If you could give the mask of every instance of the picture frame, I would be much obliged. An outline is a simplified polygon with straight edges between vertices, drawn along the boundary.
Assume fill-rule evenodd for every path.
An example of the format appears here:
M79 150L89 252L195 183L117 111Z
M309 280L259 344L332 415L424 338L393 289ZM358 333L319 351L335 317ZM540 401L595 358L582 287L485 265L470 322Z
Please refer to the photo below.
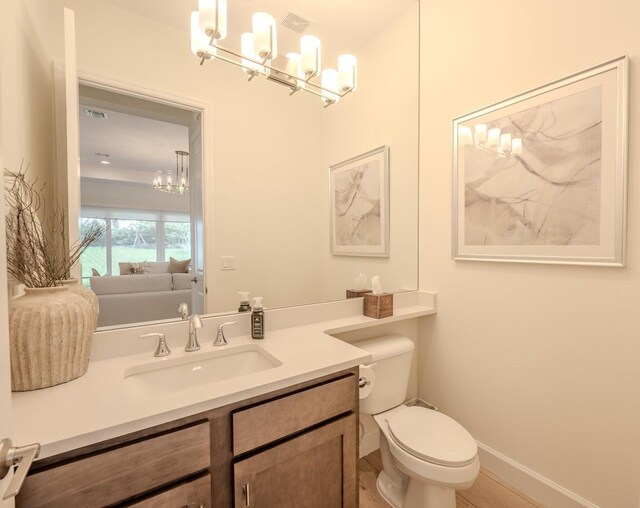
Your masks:
M623 56L518 95L453 120L453 172L452 255L454 260L492 261L617 266L625 265L628 119L628 58Z
M331 255L344 256L389 257L389 151L389 147L385 145L334 165L330 166L330 249Z

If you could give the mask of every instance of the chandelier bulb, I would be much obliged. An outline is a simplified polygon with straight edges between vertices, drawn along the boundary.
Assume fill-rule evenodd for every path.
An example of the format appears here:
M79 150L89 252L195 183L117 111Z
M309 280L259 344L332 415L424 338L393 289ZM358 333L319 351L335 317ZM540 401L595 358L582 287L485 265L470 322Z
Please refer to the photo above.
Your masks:
M494 148L498 148L500 145L500 140L501 128L493 128L488 130L487 139L487 146Z
M276 24L274 17L269 14L264 12L255 12L252 17L252 27L254 39L254 50L261 60L270 60L275 59L278 55Z
M251 32L246 32L241 35L241 54L245 57L241 61L243 69L246 73L253 74L257 72L263 73L265 68L258 63L259 58L254 49L254 34Z
M321 83L322 81L322 95L325 106L333 104L339 100L337 93L339 86L339 78L338 71L334 69L324 69L322 72Z
M319 75L321 71L321 43L318 37L311 35L305 35L300 40L301 67L306 80L308 80L313 77Z
M480 146L484 145L486 143L487 139L487 125L485 124L477 124L475 127L475 143Z
M357 87L357 60L355 56L348 54L339 55L338 61L339 87L340 92L344 93L354 91Z
M206 35L207 39L221 40L226 38L227 34L227 0L199 0L199 24L201 32Z

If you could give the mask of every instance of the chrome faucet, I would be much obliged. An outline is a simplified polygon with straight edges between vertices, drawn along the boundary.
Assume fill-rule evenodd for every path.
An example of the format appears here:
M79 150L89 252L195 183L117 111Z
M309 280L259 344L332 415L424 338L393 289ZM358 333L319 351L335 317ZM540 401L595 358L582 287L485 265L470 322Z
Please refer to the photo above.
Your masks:
M233 322L225 322L218 326L216 338L213 344L213 346L220 346L225 345L227 344L227 340L224 334L224 327L228 325L235 325L238 323L235 321Z
M178 308L178 315L182 318L180 319L185 320L189 319L189 311L188 304L184 302L181 302Z
M165 357L170 355L171 351L166 341L166 335L163 333L150 333L144 334L139 336L139 338L159 338L158 345L154 354L154 357Z
M197 336L197 329L203 328L202 322L200 317L196 314L192 314L189 318L189 335L187 344L184 350L187 352L191 352L198 351L201 347L198 341Z

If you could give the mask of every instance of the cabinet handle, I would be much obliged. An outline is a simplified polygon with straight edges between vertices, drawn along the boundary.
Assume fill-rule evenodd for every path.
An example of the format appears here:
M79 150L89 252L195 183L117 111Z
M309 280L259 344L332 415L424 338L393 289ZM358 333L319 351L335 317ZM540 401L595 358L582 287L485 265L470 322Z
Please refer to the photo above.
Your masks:
M250 505L250 485L248 484L244 484L243 487L243 491L245 499L245 506L249 507Z

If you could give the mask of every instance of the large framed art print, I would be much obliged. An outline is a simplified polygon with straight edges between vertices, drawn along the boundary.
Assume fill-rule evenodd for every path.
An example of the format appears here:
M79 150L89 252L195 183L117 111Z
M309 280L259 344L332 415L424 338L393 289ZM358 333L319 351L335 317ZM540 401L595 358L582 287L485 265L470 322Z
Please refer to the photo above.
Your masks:
M352 158L330 167L330 247L332 255L389 257L389 146L383 146Z
M475 260L624 266L625 261L628 94L628 58L620 57L453 120L453 258L457 260Z

